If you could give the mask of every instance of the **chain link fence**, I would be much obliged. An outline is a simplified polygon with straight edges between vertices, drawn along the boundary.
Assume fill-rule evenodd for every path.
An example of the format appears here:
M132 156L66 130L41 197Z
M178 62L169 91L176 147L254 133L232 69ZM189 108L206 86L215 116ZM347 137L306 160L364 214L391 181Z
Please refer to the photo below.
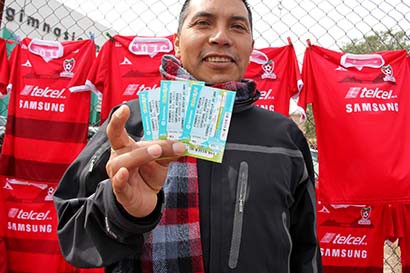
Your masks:
M313 43L333 50L347 51L354 53L363 53L388 49L410 49L410 2L406 0L392 0L388 1L378 0L312 0L308 1L296 0L248 0L253 13L255 48L283 46L288 43L289 37L294 45L299 62L301 65L308 38ZM112 35L118 34L125 35L165 36L175 32L177 28L177 19L183 0L162 0L158 1L124 0L111 1L107 0L35 0L0 0L1 21L0 34L4 39L17 40L27 37L61 41L94 38L98 49ZM397 243L385 242L385 265L384 272L401 272L400 249ZM308 119L303 129L311 145L315 147L315 129L313 115L308 110ZM8 97L0 99L0 148L7 114ZM97 98L93 98L91 107L90 136L99 122L99 106Z

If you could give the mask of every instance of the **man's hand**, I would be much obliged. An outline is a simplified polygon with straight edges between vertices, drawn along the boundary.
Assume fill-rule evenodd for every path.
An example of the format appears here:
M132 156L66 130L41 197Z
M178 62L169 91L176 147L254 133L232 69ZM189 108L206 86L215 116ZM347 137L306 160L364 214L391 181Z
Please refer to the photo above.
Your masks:
M128 106L123 105L114 112L106 130L111 146L111 155L109 160L106 165L106 171L112 182L112 186L114 194L119 202L129 214L135 217L143 217L149 215L155 208L157 204L157 193L161 190L166 178L169 163L174 160L183 155L185 148L184 143L167 140L149 141L144 141L136 142L130 138L125 128L125 124L129 117L130 113Z

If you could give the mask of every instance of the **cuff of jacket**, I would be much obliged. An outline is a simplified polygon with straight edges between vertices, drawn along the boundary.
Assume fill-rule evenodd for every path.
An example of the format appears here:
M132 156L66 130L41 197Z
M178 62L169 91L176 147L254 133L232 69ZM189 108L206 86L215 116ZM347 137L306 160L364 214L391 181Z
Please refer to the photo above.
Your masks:
M164 200L164 194L162 190L158 194L158 201L156 207L153 212L145 217L141 218L137 218L132 216L126 212L124 208L119 204L115 197L113 193L111 182L107 180L101 183L105 183L103 191L105 205L106 209L105 222L106 232L116 239L118 232L124 232L132 234L136 234L137 233L141 234L152 230L157 225L160 220L162 215L162 211ZM121 237L124 237L122 233Z

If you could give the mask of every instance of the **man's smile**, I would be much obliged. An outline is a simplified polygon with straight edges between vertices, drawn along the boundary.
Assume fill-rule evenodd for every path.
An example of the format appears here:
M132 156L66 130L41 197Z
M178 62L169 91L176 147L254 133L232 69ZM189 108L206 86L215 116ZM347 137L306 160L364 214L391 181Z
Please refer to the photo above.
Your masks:
M218 63L230 63L234 62L232 58L226 57L214 56L210 56L205 58L204 59L205 62Z

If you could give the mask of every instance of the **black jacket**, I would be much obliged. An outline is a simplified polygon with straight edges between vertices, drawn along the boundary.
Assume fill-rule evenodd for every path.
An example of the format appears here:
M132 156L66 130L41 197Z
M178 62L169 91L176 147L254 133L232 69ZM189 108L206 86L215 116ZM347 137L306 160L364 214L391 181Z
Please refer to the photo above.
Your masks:
M222 164L197 159L199 190L201 236L205 269L206 273L236 272L251 273L300 273L321 272L320 254L316 234L315 196L313 167L308 145L302 133L291 120L277 113L267 111L252 105L254 99L236 104L230 127L227 144ZM131 218L115 200L104 166L109 158L110 148L105 132L107 121L100 129L82 152L65 173L54 196L55 203L59 219L58 234L63 255L71 263L80 267L105 266L108 272L139 272L137 259L141 249L144 233L155 227L161 214L162 191L159 195L159 203L156 209L150 216L140 219ZM140 140L143 132L138 103L135 99L127 103L131 109L131 116L126 126L129 134L136 140ZM238 198L243 193L244 199Z

